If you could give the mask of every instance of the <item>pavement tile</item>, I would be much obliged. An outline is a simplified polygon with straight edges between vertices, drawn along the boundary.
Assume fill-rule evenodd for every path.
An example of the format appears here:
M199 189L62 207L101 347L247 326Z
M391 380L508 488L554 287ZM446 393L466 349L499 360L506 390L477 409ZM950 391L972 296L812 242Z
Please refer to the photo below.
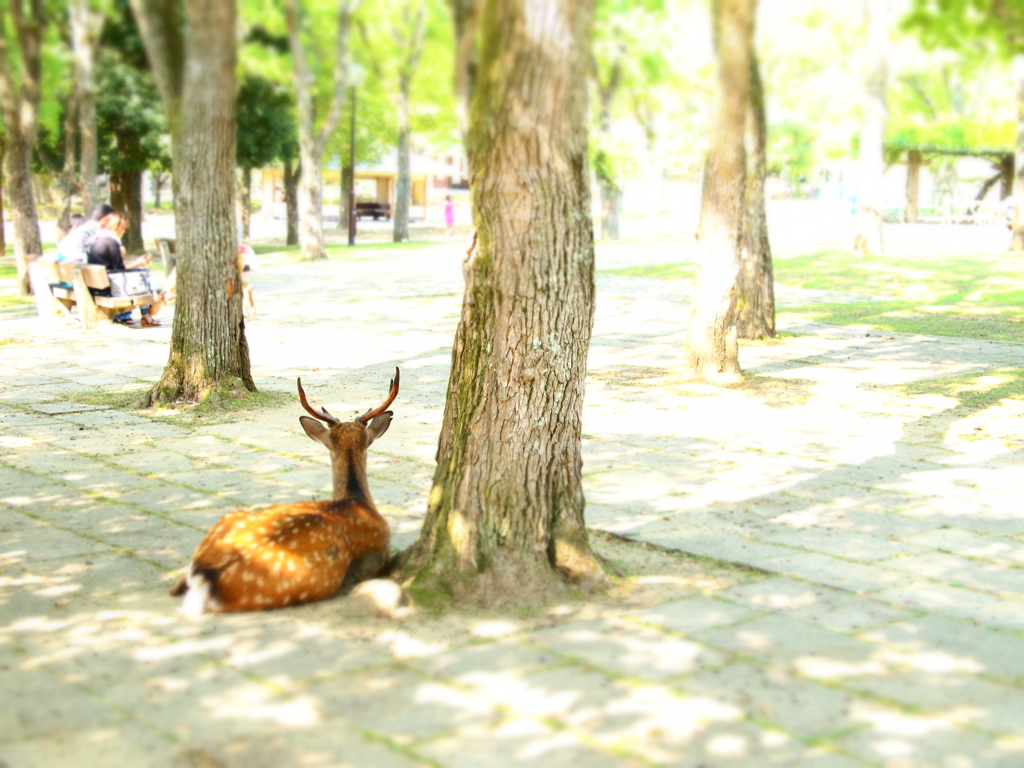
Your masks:
M1024 677L1024 636L998 631L967 622L934 615L925 615L887 626L868 630L861 634L862 639L884 646L894 658L900 658L901 664L933 672L971 672L1006 681L1018 681Z
M803 738L818 738L848 729L852 704L857 700L854 695L834 687L802 679L779 667L740 663L698 673L685 680L686 693L729 704L741 709L747 719L759 722L767 722L785 731Z
M1019 765L1024 757L1024 743L1008 739L990 736L961 728L941 718L903 713L877 704L865 707L854 718L866 725L836 742L842 749L871 764L895 768L933 767L938 768L957 768L961 766L1010 768Z
M17 693L17 695L5 695L5 704L0 710L0 740L34 737L54 737L71 734L80 729L98 728L113 725L125 720L126 715L74 685L67 684L51 673L37 670L11 670L0 672L0 690Z
M686 634L713 627L732 624L758 616L765 612L731 604L724 601L702 596L698 596L673 602L661 604L655 608L636 615L638 619L646 623L659 625L668 629Z
M0 745L0 759L13 768L76 768L101 765L105 768L134 768L138 766L165 765L177 768L188 768L187 757L181 750L147 727L131 721L105 724L90 731L64 733Z
M94 553L112 552L113 548L104 543L53 527L40 528L8 532L0 535L0 566L4 563L19 563L60 558L67 558Z
M863 562L871 562L888 559L894 556L922 552L924 549L911 543L904 543L848 530L839 531L815 528L789 529L779 526L761 528L757 534L758 539L787 546Z
M778 665L786 665L804 677L820 680L840 680L847 677L882 671L884 666L875 659L875 648L872 644L781 614L774 614L736 625L694 633L694 639L710 646Z
M997 594L1024 593L1024 568L1008 568L995 563L980 561L939 552L932 552L896 559L886 563L886 567L923 577L939 580L944 583Z
M890 624L905 617L907 612L903 607L889 605L866 597L807 581L800 581L784 577L773 577L765 580L728 589L720 593L721 597L746 605L758 611L783 611L788 615L830 630L847 632Z
M875 599L892 604L915 608L950 617L974 621L994 628L1019 631L1024 630L1024 611L1016 599L1003 601L994 596L935 582L918 581L907 585L879 592L874 595Z
M852 591L872 591L908 583L913 580L912 576L888 567L891 561L886 561L879 566L852 562L816 553L802 553L790 554L792 550L785 554L763 559L752 560L750 564L768 571L805 579L826 585Z
M558 627L532 633L531 641L561 656L590 664L609 673L646 680L659 681L727 662L727 656L704 645L687 640L667 636L650 629L611 624L600 621L572 622Z

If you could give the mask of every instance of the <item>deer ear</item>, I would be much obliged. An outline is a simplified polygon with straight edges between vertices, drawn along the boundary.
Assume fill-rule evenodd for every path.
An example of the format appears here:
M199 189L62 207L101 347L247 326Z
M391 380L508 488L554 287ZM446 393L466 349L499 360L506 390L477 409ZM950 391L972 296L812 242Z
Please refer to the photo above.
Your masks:
M372 445L373 442L387 431L391 423L393 412L387 411L372 420L367 428L368 440L367 446Z
M326 447L330 447L327 440L329 433L329 429L320 422L312 418L304 416L299 416L300 422L307 435L312 439L321 443Z

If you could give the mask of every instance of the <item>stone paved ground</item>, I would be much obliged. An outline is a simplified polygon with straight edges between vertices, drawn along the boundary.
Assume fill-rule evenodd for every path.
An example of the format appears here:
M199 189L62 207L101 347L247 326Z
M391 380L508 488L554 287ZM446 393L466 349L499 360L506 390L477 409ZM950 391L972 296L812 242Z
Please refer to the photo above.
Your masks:
M170 331L115 328L90 332L63 325L43 331L14 311L0 319L0 336L33 340L0 346L0 756L6 766L513 766L542 761L551 766L1018 766L1024 764L1024 403L1008 400L971 416L940 395L909 396L899 384L1020 365L1022 345L876 333L795 323L778 343L745 345L741 360L753 383L736 389L684 384L671 377L681 358L686 296L671 282L601 275L584 419L588 521L603 551L634 552L642 542L688 556L662 556L666 573L643 571L633 586L648 598L567 599L555 607L414 617L399 622L346 617L343 599L271 613L184 620L165 588L210 524L233 507L330 494L327 458L297 427L298 404L197 427L79 403L80 393L143 386L159 375ZM460 248L444 244L407 252L359 251L357 258L312 266L265 265L253 275L260 315L247 329L260 388L290 392L300 374L313 400L336 413L357 412L382 398L393 366L402 366L403 385L392 430L372 449L371 486L403 546L414 538L425 508L461 291ZM676 250L602 251L598 265L680 258ZM782 302L807 304L816 295L781 288Z

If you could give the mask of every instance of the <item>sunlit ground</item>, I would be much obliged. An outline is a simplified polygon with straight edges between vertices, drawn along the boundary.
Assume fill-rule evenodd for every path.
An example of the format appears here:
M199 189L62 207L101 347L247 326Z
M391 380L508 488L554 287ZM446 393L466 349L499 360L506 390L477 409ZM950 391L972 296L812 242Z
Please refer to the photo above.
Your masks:
M414 614L400 620L355 616L343 598L271 613L184 619L165 590L206 529L228 509L329 494L327 456L299 430L292 387L300 374L312 401L338 414L356 413L382 398L394 364L403 368L393 428L371 449L370 484L402 547L416 537L429 489L461 288L464 242L334 250L327 264L303 265L266 243L253 281L259 313L246 329L262 398L233 411L136 412L133 399L164 364L169 329L83 331L67 325L39 331L26 306L0 309L0 616L0 758L9 766L113 765L250 766L311 765L646 765L975 766L1024 764L1024 472L1024 394L1015 293L1024 290L1012 255L953 251L962 232L920 229L920 241L948 245L914 253L909 227L892 232L893 253L865 261L810 233L777 242L781 337L741 345L744 382L722 387L678 378L695 246L691 237L649 235L598 248L598 302L584 416L584 469L592 540L615 584L606 596L567 591L507 607ZM845 311L856 328L829 325Z

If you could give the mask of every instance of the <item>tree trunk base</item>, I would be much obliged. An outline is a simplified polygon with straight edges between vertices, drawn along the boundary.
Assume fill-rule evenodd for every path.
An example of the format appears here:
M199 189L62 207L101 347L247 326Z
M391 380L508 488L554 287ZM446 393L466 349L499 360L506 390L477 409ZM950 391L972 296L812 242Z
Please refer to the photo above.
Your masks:
M542 604L563 598L571 587L581 588L589 592L607 588L610 583L597 559L588 550L584 553L572 547L565 547L562 562L554 564L546 553L533 554L516 552L503 548L496 550L486 570L462 569L453 553L447 558L427 553L417 553L414 545L393 558L391 573L412 596L417 605L429 611L452 606L491 608Z
M143 409L180 402L202 404L214 407L244 398L249 392L254 393L258 390L250 377L246 380L233 376L225 376L214 382L193 380L186 381L183 371L169 365L165 370L159 382L141 396L136 403L136 408Z

